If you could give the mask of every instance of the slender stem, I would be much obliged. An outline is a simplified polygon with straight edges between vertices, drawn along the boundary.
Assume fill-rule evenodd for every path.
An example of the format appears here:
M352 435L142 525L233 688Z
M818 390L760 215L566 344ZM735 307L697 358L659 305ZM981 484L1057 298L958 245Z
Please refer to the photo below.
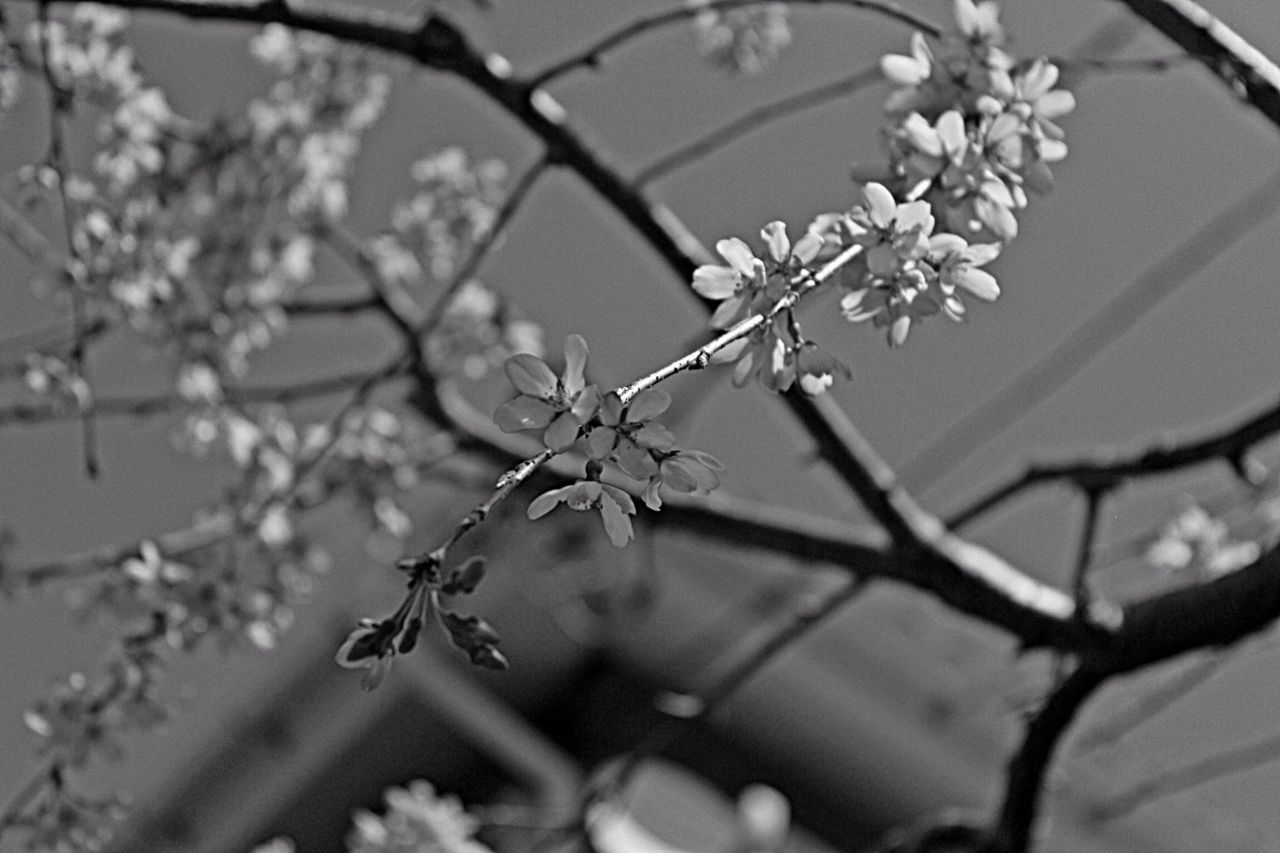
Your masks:
M403 371L401 359L397 358L382 367L372 371L364 370L311 380L277 385L262 385L231 389L231 393L239 400L249 402L268 402L283 403L340 393L373 377L384 376L393 366ZM169 394L97 399L92 403L92 413L97 416L147 417L191 406L187 401ZM60 420L80 416L81 410L53 404L32 406L16 405L0 410L0 426L18 423L29 424Z
M1280 432L1280 397L1253 416L1219 431L1183 441L1172 441L1163 437L1147 441L1139 450L1125 454L1110 453L1093 458L1066 462L1033 464L1021 473L998 485L946 519L946 524L953 529L964 525L1031 488L1056 482L1069 482L1084 490L1118 487L1128 480L1161 475L1208 462L1237 460L1253 446Z
M72 95L55 76L51 62L52 42L48 2L41 0L37 10L41 67L49 95L49 145L47 165L55 177L59 195L65 241L72 261L64 269L64 280L68 287L73 333L73 340L69 355L69 365L85 396L77 394L85 471L89 479L97 479L99 468L95 423L92 410L92 395L86 359L86 323L82 276L88 268L79 257L75 237L74 214L66 184L68 171L63 123L64 112Z
M762 0L708 0L641 17L596 41L587 47L532 76L529 82L532 87L541 87L577 68L597 66L604 54L651 31L687 20L710 11L726 11L738 8L768 5ZM940 29L928 21L904 10L893 3L879 0L784 0L789 6L829 4L874 11L935 37L941 33Z
M1280 759L1280 735L1272 735L1249 744L1233 748L1186 765L1156 775L1097 805L1094 812L1095 819L1103 821L1114 820L1156 800L1200 786L1225 776L1256 768Z
M1222 653L1197 662L1189 668L1157 686L1124 708L1113 717L1084 733L1073 746L1075 754L1084 754L1114 745L1136 728L1154 718L1216 675L1230 658Z
M855 244L847 247L812 274L806 272L796 276L791 280L789 289L768 311L755 314L741 321L713 340L651 373L629 384L613 389L624 404L640 392L684 371L705 368L716 353L770 323L780 314L791 310L803 298L859 255L865 247Z
M1087 573L1092 563L1099 524L1099 512L1101 504L1106 496L1105 490L1086 490L1084 494L1085 500L1085 511L1081 526L1081 533L1073 575L1072 587L1078 614L1086 611L1090 597L1087 581Z
M537 182L551 164L549 158L543 156L521 174L495 215L493 223L472 247L468 256L455 273L443 292L430 307L424 320L419 324L418 329L424 338L429 338L437 329L451 307L459 291L475 274L495 246Z
M613 773L601 784L585 790L581 810L584 821L594 806L614 796L624 788L644 760L671 747L698 722L707 718L739 689L784 651L806 635L859 594L866 586L861 578L851 575L836 587L820 597L811 597L791 612L778 627L747 650L738 650L738 657L728 663L703 691L693 694L666 694L658 697L658 705L668 712L668 716L648 732L640 744L626 755Z
M637 172L633 180L636 187L640 188L670 173L717 152L740 138L761 128L765 125L858 91L869 84L882 79L879 64L875 64L837 80L756 108L664 156Z

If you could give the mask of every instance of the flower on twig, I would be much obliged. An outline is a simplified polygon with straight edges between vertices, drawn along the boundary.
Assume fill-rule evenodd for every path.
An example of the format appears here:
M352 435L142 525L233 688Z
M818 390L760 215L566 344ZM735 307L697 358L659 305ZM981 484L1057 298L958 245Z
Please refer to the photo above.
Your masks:
M588 350L585 340L577 334L567 337L564 345L565 369L559 378L543 360L529 353L519 353L507 359L503 369L520 394L495 410L494 421L505 433L544 428L543 441L547 447L556 451L566 450L576 441L580 427L594 414L599 404L599 393L594 385L585 385L584 376Z

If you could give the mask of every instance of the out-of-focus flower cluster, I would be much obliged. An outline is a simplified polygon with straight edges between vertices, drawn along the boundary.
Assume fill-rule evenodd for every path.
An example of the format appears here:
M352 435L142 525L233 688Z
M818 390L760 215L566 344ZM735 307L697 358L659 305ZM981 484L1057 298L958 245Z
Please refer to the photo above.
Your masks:
M404 788L392 787L385 792L387 808L384 814L378 815L366 810L359 810L353 814L353 830L346 840L349 853L491 853L489 848L474 839L480 823L465 810L457 797L439 795L430 783L417 779Z
M466 260L491 233L502 202L508 169L505 163L496 159L473 162L462 148L450 147L417 161L411 171L419 190L393 210L391 230L368 241L367 248L384 280L403 286L410 295L429 294L430 285L453 285ZM475 277L459 282L425 345L432 370L479 380L515 352L542 353L541 329L522 317L504 296Z
M420 188L410 199L396 206L392 215L392 226L401 243L410 251L426 276L437 282L448 281L478 241L485 237L493 227L498 209L503 201L508 169L504 161L493 159L472 163L465 150L459 147L449 147L416 162L412 168L412 177Z
M17 101L21 91L22 78L19 51L15 46L9 30L9 23L6 17L0 12L0 112L7 110Z
M1254 562L1262 552L1262 542L1274 541L1280 530L1280 499L1273 494L1256 502L1245 519L1231 523L1229 519L1211 512L1199 503L1191 502L1163 527L1159 535L1147 548L1145 556L1150 566L1167 571L1189 574L1201 579L1210 579L1231 573Z
M734 73L747 75L759 73L775 62L783 49L790 43L792 36L785 3L773 3L749 8L734 8L723 10L708 8L699 12L695 18L695 27L701 53L710 63Z
M244 116L199 126L173 113L160 90L145 84L124 36L125 15L84 3L67 19L32 25L33 56L46 52L67 113L97 115L99 143L92 170L83 174L45 164L25 167L18 175L24 194L33 206L62 190L69 205L72 252L62 282L83 294L89 317L114 322L121 319L177 362L179 383L193 371L200 375L201 395L217 397L220 384L245 374L248 355L271 344L287 323L284 302L315 277L315 230L347 212L347 184L362 134L382 112L389 86L387 77L371 69L366 55L323 37L268 26L254 42L254 53L280 74L267 95L250 103Z
M599 510L610 541L623 547L634 535L630 517L636 512L633 500L625 490L599 481L605 462L611 462L630 478L644 482L643 499L652 510L661 509L660 487L664 485L682 493L707 494L719 485L720 463L706 452L676 449L674 435L655 419L670 406L670 396L659 388L642 390L624 404L617 392L601 393L596 385L586 383L587 344L579 334L565 339L565 369L559 376L542 359L526 352L508 358L504 369L519 395L496 410L493 420L505 432L540 430L545 447L559 453L577 447L588 456L585 479L540 495L527 508L530 519L541 518L561 503L577 511Z
M126 813L123 801L117 797L89 797L73 792L62 784L51 784L41 789L29 806L11 820L10 826L25 833L24 849L32 851L50 851L54 853L89 853L106 849L116 826Z

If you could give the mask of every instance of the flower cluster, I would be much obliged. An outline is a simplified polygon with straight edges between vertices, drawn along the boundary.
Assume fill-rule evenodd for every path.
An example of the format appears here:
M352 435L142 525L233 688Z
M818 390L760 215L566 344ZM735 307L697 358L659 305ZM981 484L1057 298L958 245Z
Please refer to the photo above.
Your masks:
M782 221L772 221L759 232L765 246L764 258L757 257L743 240L735 237L721 240L715 245L726 265L706 264L694 270L692 289L706 299L720 302L711 318L712 328L725 329L753 314L768 313L789 290L807 286L813 263L837 242L827 216L817 220L793 246ZM833 356L804 338L794 315L787 313L752 331L749 336L715 354L716 361L736 361L733 381L739 387L755 375L769 390L784 391L796 383L806 394L819 395L832 385L835 374L849 376L849 369Z
M442 282L452 278L461 262L492 228L503 198L508 169L504 161L493 159L472 163L463 148L450 147L415 162L411 175L420 188L409 200L398 205L391 216L394 235L431 280Z
M415 780L404 788L389 788L385 794L387 808L385 814L378 815L366 810L359 810L353 814L353 830L347 839L347 850L351 853L398 853L412 850L421 853L491 853L490 849L473 838L479 828L479 822L465 810L457 797L439 795L427 781Z
M539 357L544 353L542 329L537 323L521 318L512 304L498 292L476 279L471 279L460 286L451 299L438 324L426 342L427 356L433 372L459 374L473 380L482 378L516 353L529 353Z
M776 61L780 53L791 41L791 32L785 4L773 3L754 8L737 8L725 10L703 9L694 20L701 54L713 64L734 73L747 75L759 73Z
M520 395L496 409L494 421L504 431L542 430L544 446L559 453L578 446L588 457L584 479L538 496L527 509L530 519L540 518L562 503L577 511L599 510L609 539L620 548L634 537L630 516L636 511L633 499L625 490L599 481L606 461L615 464L626 476L645 483L642 493L645 504L655 511L661 507L659 488L663 485L686 494L707 494L719 485L720 463L704 452L677 449L674 435L656 420L672 403L666 391L650 388L639 391L625 403L616 391L602 395L596 385L584 382L588 347L582 336L572 335L565 340L565 370L559 377L543 360L525 352L507 359L505 371Z
M950 229L970 240L1007 242L1017 235L1016 211L1028 206L1027 190L1043 193L1052 188L1051 164L1066 158L1064 133L1054 120L1075 109L1072 93L1055 88L1059 74L1057 67L1043 58L1015 63L1001 47L1005 39L994 1L955 0L956 30L946 36L937 56L921 33L913 34L910 55L886 55L881 70L895 87L885 106L893 121L883 132L890 159L887 181L903 199L928 199Z
M887 329L889 343L897 347L905 342L914 322L939 313L955 321L963 319L966 309L961 296L966 293L985 301L995 301L1000 292L996 279L980 267L999 256L1000 244L988 243L969 244L964 238L952 233L933 234L935 223L929 203L922 201L898 203L886 187L872 182L863 189L863 204L855 207L841 222L841 228L850 241L865 247L865 251L843 271L843 281L849 292L841 299L841 311L853 323L870 319L876 327Z
M771 320L716 357L737 360L734 378L738 385L755 375L770 389L783 390L796 383L809 394L822 393L843 368L833 357L802 337L792 312L773 308L789 288L804 287L806 266L835 249L863 249L846 257L839 279L846 291L840 308L847 319L884 328L890 346L903 345L914 325L935 314L960 322L966 315L965 296L991 302L1001 294L995 278L983 269L1018 232L1017 211L1028 206L1027 191L1044 192L1052 187L1051 165L1067 156L1062 129L1053 121L1075 108L1072 94L1055 88L1059 70L1045 59L1015 63L1002 49L1004 38L995 3L955 0L956 29L944 37L936 54L922 33L913 34L910 54L884 56L881 70L895 88L884 106L891 119L883 134L890 161L885 169L857 169L856 174L864 180L861 202L846 212L817 216L805 237L791 248L780 223L771 223L762 234L768 246L767 256L759 259L741 239L722 240L716 246L726 265L703 265L694 274L693 287L702 297L721 301L711 325L722 329L750 314L767 314Z
M1227 521L1213 515L1198 503L1189 503L1178 515L1165 525L1159 536L1147 549L1146 559L1154 567L1168 571L1188 572L1192 571L1208 579L1231 573L1255 561L1262 551L1259 542L1251 538L1242 538L1233 531Z

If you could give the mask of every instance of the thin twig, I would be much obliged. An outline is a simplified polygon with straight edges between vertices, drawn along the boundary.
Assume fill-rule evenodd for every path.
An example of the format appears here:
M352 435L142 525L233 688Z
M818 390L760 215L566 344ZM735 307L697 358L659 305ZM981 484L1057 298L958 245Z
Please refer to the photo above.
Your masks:
M73 373L84 389L88 399L78 399L85 471L89 479L96 479L99 472L95 422L91 407L84 404L93 398L86 357L86 317L81 275L89 267L79 256L75 239L74 214L66 185L68 170L64 138L63 117L71 96L54 74L50 57L52 49L48 2L41 0L37 12L41 68L49 94L49 147L46 164L55 177L59 195L66 243L72 262L64 268L64 280L68 287L74 339L69 354L69 364Z
M808 595L778 626L750 647L735 646L732 659L726 662L722 671L710 679L706 689L693 693L668 694L658 697L658 704L668 715L646 734L642 742L629 752L602 783L588 788L584 793L580 812L585 822L592 807L614 796L624 788L644 760L671 747L697 723L709 717L746 683L777 658L780 653L789 648L849 602L865 588L864 580L851 574L836 587L822 595Z
M539 179L551 164L551 160L544 155L522 173L509 192L497 212L491 225L472 247L467 257L454 274L439 297L432 303L418 329L423 338L429 338L437 329L452 306L459 291L473 277L497 243Z
M1280 398L1248 419L1202 437L1179 442L1166 439L1151 441L1145 448L1123 455L1115 453L1070 462L1033 464L1022 473L998 485L946 519L948 527L956 528L964 525L1030 488L1055 482L1071 482L1081 489L1116 488L1128 480L1166 474L1208 462L1225 461L1234 468L1240 468L1242 457L1255 445L1280 431Z
M1232 658L1217 652L1211 657L1199 661L1170 679L1157 685L1149 692L1140 697L1108 719L1083 734L1073 745L1073 753L1081 755L1112 746L1135 729L1154 718L1206 682L1220 671L1224 663Z
M1085 502L1085 512L1081 527L1081 534L1073 576L1072 587L1077 606L1077 612L1082 612L1087 606L1090 597L1087 582L1087 574L1093 559L1099 523L1100 507L1106 496L1106 489L1091 489L1084 492Z
M388 368L384 366L373 371L363 370L300 382L275 385L248 386L229 390L236 399L247 402L264 402L285 403L343 392L366 381L372 376L381 376ZM191 407L191 402L170 394L94 399L91 412L96 416L127 417L146 417ZM35 405L16 405L0 410L0 425L41 423L79 417L84 411L77 406L54 403ZM397 358L390 364L401 364Z
M739 322L708 343L633 382L614 389L623 404L629 402L636 394L686 370L704 369L710 363L713 355L733 343L745 338L757 329L767 326L778 316L790 310L806 295L829 278L862 253L864 247L853 243L812 274L804 273L794 278L788 291L767 311L755 314Z
M597 66L604 54L648 32L693 18L710 11L726 11L737 8L767 5L763 0L707 0L707 2L691 3L667 11L644 16L601 38L584 49L554 64L531 77L529 82L532 87L541 87L575 69ZM783 0L790 5L836 5L877 12L935 37L942 32L936 25L891 3L878 0Z
M875 64L837 80L756 108L664 156L637 172L633 180L638 189L715 152L770 123L849 95L883 78L879 66Z

